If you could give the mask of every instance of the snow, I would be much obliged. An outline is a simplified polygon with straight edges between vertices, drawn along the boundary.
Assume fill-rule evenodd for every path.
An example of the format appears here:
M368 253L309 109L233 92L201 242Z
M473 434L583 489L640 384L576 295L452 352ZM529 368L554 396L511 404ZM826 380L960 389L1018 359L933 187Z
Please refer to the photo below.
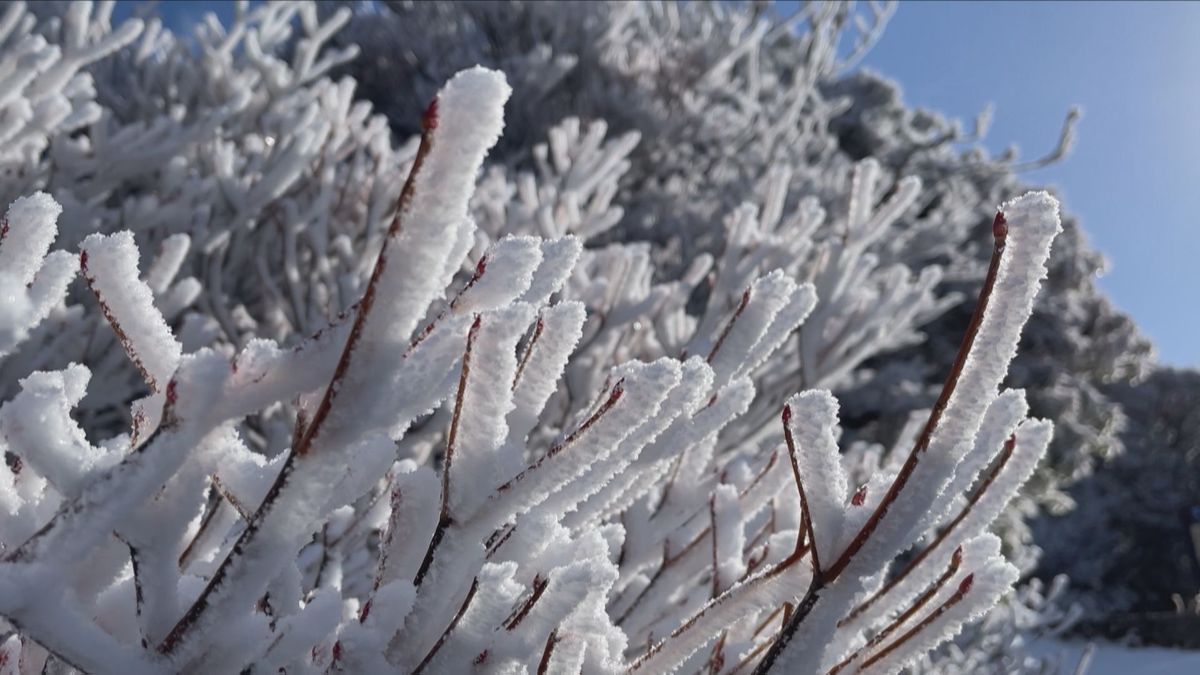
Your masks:
M63 208L43 191L17 199L9 207L4 220L4 235L0 242L0 269L13 276L16 283L26 285L31 282L57 233L56 221Z
M1089 648L1094 649L1085 675L1126 675L1134 673L1138 675L1191 675L1200 671L1200 651L1193 651L1151 646L1134 647L1102 641L1098 642L1083 642L1043 638L1031 640L1029 647L1031 655L1042 658L1048 657L1058 660L1063 671L1070 672L1080 661Z
M837 441L838 403L829 391L816 390L796 395L789 399L785 407L784 421L793 436L795 451L792 461L803 495L817 556L823 567L828 567L838 558L847 542L843 534L844 516L848 501L847 477L841 466Z
M0 226L0 359L11 352L61 303L70 282L78 269L78 259L63 251L46 252L57 234L56 221L63 208L46 193L39 192L31 196L20 198L13 202Z

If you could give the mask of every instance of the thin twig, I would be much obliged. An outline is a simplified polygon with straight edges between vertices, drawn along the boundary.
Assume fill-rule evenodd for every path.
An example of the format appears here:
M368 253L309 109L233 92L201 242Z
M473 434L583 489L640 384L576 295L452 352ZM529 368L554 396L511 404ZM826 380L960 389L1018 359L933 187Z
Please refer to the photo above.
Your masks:
M478 578L474 578L467 595L456 614L430 650L418 665L412 672L412 675L418 675L429 663L445 643L464 615L473 599L478 587Z
M829 671L828 675L835 675L855 660L884 641L929 602L957 572L962 562L962 550L960 546L954 553L948 566L941 576L913 604L873 637L863 646L852 653L841 662Z
M973 584L973 573L964 578L955 593L920 622L902 636L864 662L860 669L865 670L897 649L932 623L961 600L969 591Z
M795 610L786 619L785 624L767 652L753 671L754 675L766 675L774 665L779 656L797 632L799 627L811 612L819 599L819 593L825 587L820 577L814 577L806 593Z
M790 427L790 422L792 411L790 405L785 405L782 414L782 421L785 439L788 448L790 461L802 509L802 523L808 537L814 579L820 578L822 574L816 543L811 511L808 504L798 465L797 450ZM800 550L803 545L803 536L797 535L796 551Z
M549 667L554 648L559 639L557 636L557 629L553 629L550 633L547 638L537 670L537 675L546 675L549 671Z
M419 569L414 580L414 585L419 588L433 560L434 555L444 536L446 531L453 523L450 501L450 485L452 464L463 407L464 398L470 372L471 356L481 325L482 317L477 314L468 334L467 344L464 352L454 410L447 436L446 448L444 453L441 479L442 495L439 520Z
M750 299L751 293L750 289L746 289L743 293L738 306L726 324L707 357L706 362L711 364L714 358L717 354L739 318L744 311Z
M537 603L548 586L548 581L544 579L539 575L535 575L532 586L532 592L525 602L521 605L505 623L505 629L511 631L518 627Z
M966 517L992 484L1013 455L1016 439L1014 435L1006 441L1001 455L991 470L968 500L956 517L941 530L931 543L915 556L903 569L875 593L860 605L838 625L842 625L854 619L894 588L936 550Z
M366 321L372 310L380 280L388 263L389 243L398 236L402 228L403 218L415 192L416 178L425 159L432 147L432 132L437 126L437 98L430 105L423 120L424 129L416 157L398 201L396 212L384 239L371 276L365 289L346 343L329 384L298 446L294 446L292 452L302 456L311 449L312 442L332 408L333 403L340 389L340 384L349 368L354 350L365 329Z

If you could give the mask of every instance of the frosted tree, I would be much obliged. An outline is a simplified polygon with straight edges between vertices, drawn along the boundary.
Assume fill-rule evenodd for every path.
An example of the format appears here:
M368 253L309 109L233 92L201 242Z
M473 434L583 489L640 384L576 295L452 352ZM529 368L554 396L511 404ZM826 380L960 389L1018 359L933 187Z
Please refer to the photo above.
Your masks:
M1122 435L1129 450L1111 461L1111 466L1082 481L1070 491L1081 507L1056 522L1038 523L1038 528L1058 537L1047 542L1045 566L1057 571L1070 571L1074 585L1087 591L1084 596L1092 629L1105 630L1106 619L1120 617L1124 628L1128 629L1130 615L1142 612L1192 612L1196 606L1198 573L1191 528L1197 520L1196 506L1200 505L1200 483L1196 469L1200 434L1200 376L1194 370L1159 368L1139 383L1114 385L1110 390L1130 420ZM1172 642L1171 636L1147 629L1139 631L1148 642Z
M12 628L2 647L10 663L96 672L226 672L231 670L459 672L466 668L538 672L755 670L897 672L992 606L1017 578L986 528L1029 474L1051 438L1049 423L1028 420L1021 391L998 391L1042 278L1058 223L1057 202L1040 192L1004 204L994 221L994 256L973 318L942 395L905 460L852 491L837 444L837 400L825 390L799 393L782 405L782 444L745 441L715 452L720 431L753 407L756 371L813 311L818 291L778 269L750 278L737 306L709 332L701 319L683 357L601 360L602 382L563 384L585 333L588 308L571 294L572 269L583 253L576 237L497 236L471 261L476 232L470 201L485 154L499 137L509 88L501 74L478 67L453 77L424 113L423 133L359 297L324 329L288 348L257 336L234 349L185 349L159 307L155 290L173 277L154 264L141 276L136 238L126 231L85 237L77 260L93 304L143 382L147 395L131 402L129 430L95 443L70 415L88 391L89 367L78 364L30 373L0 410L5 457L0 612ZM0 253L28 283L26 294L5 296L5 317L27 307L59 306L75 260L51 253L58 205L41 194L14 203ZM438 408L448 411L435 466L405 458L405 437L433 424ZM252 420L292 423L286 447L274 454L251 450ZM593 262L589 277L610 287L627 268ZM13 343L30 339L47 312L40 310L12 331ZM889 575L890 561L916 543L911 563Z

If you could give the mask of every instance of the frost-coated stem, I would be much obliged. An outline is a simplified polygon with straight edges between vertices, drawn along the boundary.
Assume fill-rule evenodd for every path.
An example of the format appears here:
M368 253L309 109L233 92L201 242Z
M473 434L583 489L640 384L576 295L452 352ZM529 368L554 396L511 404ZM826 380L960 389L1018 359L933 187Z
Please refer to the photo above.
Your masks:
M417 153L396 205L395 213L362 298L359 302L354 321L333 375L317 408L305 425L296 429L300 442L291 448L293 453L303 456L311 449L313 440L329 413L349 368L355 349L363 335L367 319L372 310L382 277L388 262L389 245L397 238L403 226L403 219L411 204L418 174L432 146L433 131L438 127L437 99L435 98L430 104L422 120L423 131Z
M974 575L967 575L963 580L950 598L945 601L919 623L911 629L864 662L860 670L865 671L878 662L884 659L914 637L961 601L971 590L974 580Z
M911 559L901 571L889 579L887 583L856 608L845 621L850 621L873 605L899 584L935 551L955 530L970 513L976 504L985 494L1012 457L1016 444L1016 436L1012 435L1005 443L1001 454L989 471L976 488L960 511L948 524L941 528L933 540Z
M450 427L448 432L442 467L442 496L438 522L423 560L414 580L414 585L419 587L433 561L438 547L452 523L451 502L451 475L456 441L463 411L463 402L470 373L471 356L482 322L482 317L477 315L468 334L467 345L463 355L460 377Z
M791 405L785 405L782 415L782 422L791 465L801 507L803 531L806 535L811 553L811 560L814 582L822 578L822 571L817 548L812 515L806 496L797 457L798 453L790 426L792 411ZM798 534L794 551L798 553L803 549L805 537Z
M838 577L871 536L911 477L921 456L926 450L957 387L965 365L973 347L993 292L1006 248L1008 227L1006 219L1002 211L996 214L992 227L994 245L986 277L974 311L950 372L939 396L914 446L887 492L870 517L840 556L828 571L828 578L832 580Z

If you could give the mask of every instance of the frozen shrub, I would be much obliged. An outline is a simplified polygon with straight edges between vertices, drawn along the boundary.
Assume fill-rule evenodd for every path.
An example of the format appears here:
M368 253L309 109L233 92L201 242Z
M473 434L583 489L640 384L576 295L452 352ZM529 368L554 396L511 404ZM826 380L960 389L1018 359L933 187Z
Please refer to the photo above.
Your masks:
M507 107L511 124L492 156L509 180L487 179L547 214L590 213L586 198L570 199L562 177L571 157L615 155L596 173L612 184L596 203L616 206L577 230L590 250L612 241L645 243L648 260L630 269L651 271L655 282L688 281L711 271L729 277L726 250L743 246L729 221L746 201L759 206L763 223L773 223L776 203L787 218L803 214L802 201L819 206L828 215L801 247L797 278L809 280L822 243L836 247L847 224L857 165L867 159L878 166L872 207L899 192L901 181L921 181L914 200L876 239L849 242L874 263L862 284L833 304L822 291L810 322L764 368L753 410L734 425L757 431L796 388L828 387L841 401L844 446L862 454L864 468L879 464L882 450L913 434L936 397L973 310L973 299L991 253L987 234L994 206L1029 190L1039 175L1026 172L1062 158L1073 142L1079 111L1069 111L1058 143L1041 157L1020 158L1014 149L992 155L982 145L993 112L986 108L970 126L904 103L900 85L849 65L877 36L892 8L883 3L687 3L405 2L354 2L355 16L331 41L360 48L363 56L343 66L401 137L414 133L421 105L451 72L479 63L509 72L515 92ZM995 526L1007 553L1024 574L1068 572L1091 577L1090 561L1070 555L1070 545L1051 555L1058 561L1037 570L1041 546L1069 540L1081 521L1102 529L1101 510L1120 509L1119 500L1098 502L1071 521L1043 520L1035 540L1028 524L1040 516L1065 514L1075 508L1069 487L1121 452L1132 436L1123 432L1128 415L1112 392L1136 381L1152 364L1151 346L1132 321L1114 307L1095 284L1106 263L1088 244L1079 220L1064 212L1063 229L1051 254L1046 289L1039 297L1006 385L1026 390L1032 415L1055 420L1057 431L1044 461ZM885 313L885 330L873 335L871 320L844 324L824 313L845 312L881 287L925 295L909 318ZM856 335L830 351L829 368L800 360L823 335L834 336L847 324ZM709 299L706 278L689 299L688 314L698 318ZM905 273L932 286L894 286L886 280ZM720 301L731 311L741 290L733 283ZM644 357L639 341L624 341L619 349ZM597 235L594 225L613 218L617 224ZM547 220L522 217L539 228ZM541 197L549 183L555 199Z
M354 302L314 335L285 348L262 336L188 349L160 307L183 252L169 244L142 274L135 235L122 231L83 238L78 259L88 299L141 379L141 397L130 401L128 433L82 426L70 415L90 389L91 368L80 363L26 374L0 409L3 561L0 565L0 613L13 628L2 647L8 661L96 672L231 672L249 668L295 672L630 671L897 672L993 606L1018 577L987 527L1029 475L1050 440L1050 424L1027 419L1023 392L999 389L1043 277L1059 223L1057 201L1035 192L1003 204L993 223L993 258L973 318L940 397L914 444L855 487L838 448L838 401L826 390L808 390L786 399L780 431L730 426L756 410L765 362L814 312L823 289L832 296L872 268L868 262L817 264L813 283L794 282L788 266L735 247L709 308L696 319L684 312L690 286L651 283L634 247L582 251L578 238L493 233L480 253L470 201L485 155L500 136L509 86L498 72L474 68L454 76L424 112L422 136ZM64 286L75 270L70 254L49 253L59 206L43 194L14 202L0 254L28 287L2 296L13 344L34 339L40 323L87 312L62 306ZM870 236L903 209L903 193L875 208L852 200L847 229ZM770 235L780 217L770 201L762 210L744 207L729 222L738 231ZM829 314L842 322L920 304L920 293L903 299L864 295L858 316ZM638 299L658 306L657 325L607 336L620 313L639 317ZM630 340L656 341L657 359L626 358L622 350ZM872 194L869 161L856 170L854 194ZM794 235L814 213L811 206L785 225ZM917 545L907 565L889 572L893 559ZM264 441L286 423L281 448ZM590 292L615 303L598 311Z

